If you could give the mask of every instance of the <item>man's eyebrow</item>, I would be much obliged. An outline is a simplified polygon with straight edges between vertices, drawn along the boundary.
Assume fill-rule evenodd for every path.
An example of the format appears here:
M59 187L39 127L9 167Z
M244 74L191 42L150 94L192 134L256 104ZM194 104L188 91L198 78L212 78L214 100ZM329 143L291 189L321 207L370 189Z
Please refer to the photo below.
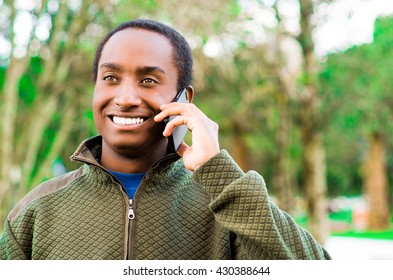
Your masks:
M153 74L158 72L159 73L166 74L166 73L161 67L155 66L144 66L142 67L138 67L136 71L139 75Z
M106 62L107 63L102 63L99 68L101 69L102 68L108 68L112 70L118 71L122 71L124 69L119 65L114 63Z
M141 67L137 67L136 72L139 75L144 75L158 73L166 74L166 73L161 67L157 66L139 66ZM108 62L104 62L106 63L102 63L99 67L99 69L106 68L107 68L114 71L118 71L120 72L124 70L124 69L121 65L114 63Z

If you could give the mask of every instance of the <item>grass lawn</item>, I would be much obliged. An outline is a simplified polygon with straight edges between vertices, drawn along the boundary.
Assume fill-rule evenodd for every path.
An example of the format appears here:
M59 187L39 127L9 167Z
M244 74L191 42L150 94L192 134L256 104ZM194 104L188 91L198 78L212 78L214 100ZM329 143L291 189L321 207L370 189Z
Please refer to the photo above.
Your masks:
M331 236L335 236L362 238L380 239L389 240L393 240L393 220L390 229L385 230L381 231L372 231L366 230L354 229L353 225L352 216L352 211L340 211L342 212L332 213L328 216L332 224L337 223L346 223L351 227L345 230L336 230L338 231L332 230Z
M393 219L390 229L382 231L372 231L357 229L354 227L352 219L352 211L342 211L338 212L329 214L329 219L331 226L331 231L330 235L333 236L343 237L362 238L366 238L388 240L393 240ZM299 223L303 227L307 228L308 219L304 216L295 220Z
M346 232L340 232L334 233L336 232L331 233L331 236L349 237L360 238L382 239L385 240L393 240L393 229L389 229L391 230L383 231L355 231L351 230Z

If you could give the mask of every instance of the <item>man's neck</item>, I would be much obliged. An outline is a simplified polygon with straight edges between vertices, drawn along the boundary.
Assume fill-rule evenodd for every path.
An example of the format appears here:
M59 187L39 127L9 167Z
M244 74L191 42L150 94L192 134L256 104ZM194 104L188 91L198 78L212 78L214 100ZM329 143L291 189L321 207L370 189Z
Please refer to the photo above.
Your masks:
M145 172L156 162L162 158L166 155L166 146L159 149L154 149L153 152L132 156L123 156L121 153L113 151L110 147L106 146L105 141L103 141L101 158L100 162L106 169L111 170L116 172L132 174Z

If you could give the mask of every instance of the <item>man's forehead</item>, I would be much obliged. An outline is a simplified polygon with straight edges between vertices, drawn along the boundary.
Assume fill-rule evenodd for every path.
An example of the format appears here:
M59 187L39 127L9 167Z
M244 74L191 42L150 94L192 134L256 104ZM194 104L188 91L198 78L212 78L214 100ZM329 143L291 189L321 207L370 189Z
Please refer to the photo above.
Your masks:
M118 72L128 70L136 71L141 74L145 73L168 74L174 70L177 77L177 70L173 63L172 46L166 37L156 32L141 29L127 28L116 33L107 41L103 48L98 65L98 70L109 69Z
M116 58L120 60L125 59L125 55L131 54L135 57L149 56L153 59L171 59L173 56L173 48L169 41L166 37L155 32L138 29L127 29L118 32L109 39L104 46L101 55L101 59L106 60Z
M113 41L118 42L132 42L132 45L151 45L157 48L162 48L163 46L168 47L172 50L172 46L170 40L165 36L157 32L143 29L139 28L127 28L117 32L111 36L106 44L107 44ZM159 45L156 44L159 43Z

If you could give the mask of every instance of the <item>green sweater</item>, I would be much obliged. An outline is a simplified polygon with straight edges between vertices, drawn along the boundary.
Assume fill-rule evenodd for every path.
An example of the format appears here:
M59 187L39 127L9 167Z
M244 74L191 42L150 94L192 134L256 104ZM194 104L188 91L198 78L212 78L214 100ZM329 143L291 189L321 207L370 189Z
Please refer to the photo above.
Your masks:
M221 152L193 173L186 169L177 154L172 154L163 158L148 170L131 203L120 182L99 164L102 137L96 137L83 142L70 159L85 163L80 169L40 184L17 204L10 213L5 224L5 229L0 238L0 259L264 259L330 259L329 255L313 238L307 231L298 226L290 216L276 207L269 198L263 178L253 170L244 174L225 150Z

